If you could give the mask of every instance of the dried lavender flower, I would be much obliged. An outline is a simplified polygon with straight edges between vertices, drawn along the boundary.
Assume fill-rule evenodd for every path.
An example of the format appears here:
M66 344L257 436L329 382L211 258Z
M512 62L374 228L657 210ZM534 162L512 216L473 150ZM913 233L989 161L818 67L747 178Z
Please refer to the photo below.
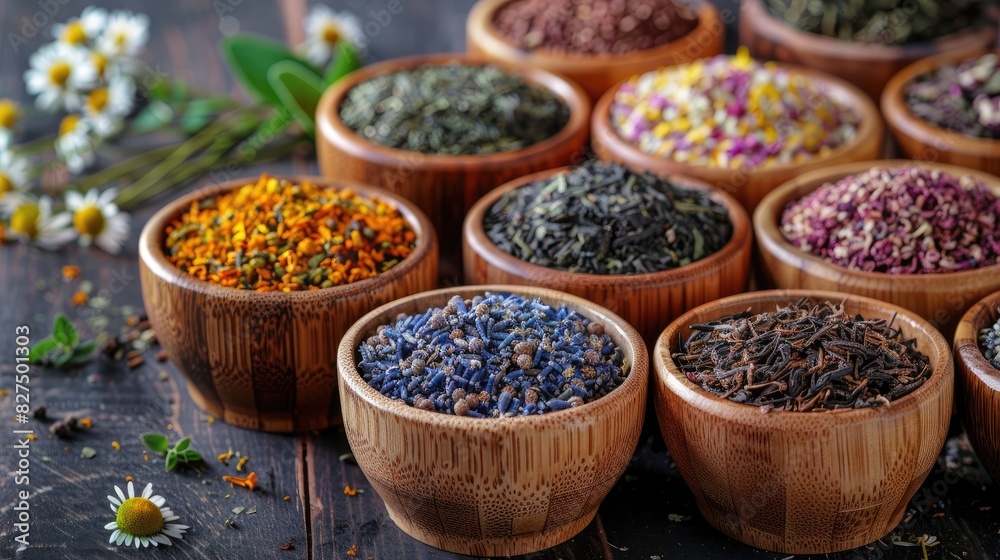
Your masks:
M904 92L909 109L918 117L940 127L957 131L964 135L992 139L1000 139L1000 54L990 53L975 59L958 64L946 65L923 75L906 85Z

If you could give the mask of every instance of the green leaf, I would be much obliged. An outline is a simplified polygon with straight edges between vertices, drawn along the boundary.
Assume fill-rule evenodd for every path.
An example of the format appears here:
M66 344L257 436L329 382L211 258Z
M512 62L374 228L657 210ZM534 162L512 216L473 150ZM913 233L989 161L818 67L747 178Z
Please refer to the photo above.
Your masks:
M176 453L172 450L167 453L165 461L165 467L167 471L171 471L177 466L178 460Z
M316 108L325 87L325 83L309 69L298 62L290 61L282 61L275 64L268 70L267 77L273 90L281 101L283 107L287 108L311 137L314 133Z
M228 99L222 98L193 99L187 106L180 120L180 126L183 132L191 135L195 134L219 118L220 112L227 108L231 103Z
M200 453L193 449L189 449L178 455L184 461L188 463L192 463L202 461L202 457Z
M78 363L86 362L97 347L96 341L91 341L78 346L72 353L72 361Z
M78 334L76 330L65 315L59 314L56 317L53 327L52 338L60 344L72 350L77 345L79 338Z
M73 353L70 351L59 350L56 356L53 361L53 365L57 368L63 368L69 365L73 357Z
M152 101L133 118L129 125L130 130L137 133L149 132L160 129L167 125L172 121L174 114L172 109L167 103L157 100Z
M174 447L175 452L181 452L187 449L190 445L191 441L189 437L182 438Z
M327 85L331 85L348 74L362 67L364 64L359 52L350 44L346 41L341 41L338 47L338 54L328 67L324 80Z
M43 363L46 359L48 355L59 347L59 343L51 338L46 338L37 342L30 350L28 356L29 363L38 364Z
M272 87L268 79L268 73L271 67L280 62L292 61L300 64L310 72L308 63L295 55L282 43L265 38L247 35L235 35L222 39L221 46L223 56L234 75L250 93L262 101L277 107L282 106L282 101ZM314 76L319 77L314 71Z
M166 436L158 433L147 433L142 434L141 438L145 445L151 450L158 453L167 453L169 449L169 444Z

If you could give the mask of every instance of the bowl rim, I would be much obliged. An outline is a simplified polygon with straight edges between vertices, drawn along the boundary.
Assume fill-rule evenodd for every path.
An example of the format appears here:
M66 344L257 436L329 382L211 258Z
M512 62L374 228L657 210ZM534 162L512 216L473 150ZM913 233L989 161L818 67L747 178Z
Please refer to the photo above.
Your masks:
M830 161L849 155L866 142L869 136L882 136L882 120L875 102L858 87L838 77L811 68L783 62L768 62L780 69L802 75L824 92L824 96L856 112L859 120L854 138L833 148L826 156L815 154L802 162L752 167L725 168L706 165L693 165L644 152L620 136L611 121L611 107L620 88L629 81L648 72L633 75L610 87L595 104L591 119L593 143L604 143L603 150L615 154L629 153L630 158L649 169L674 169L683 174L701 177L706 181L728 183L736 173L749 177L776 176L795 172L808 167L825 166Z
M326 142L357 158L386 166L400 166L403 170L414 167L436 170L452 170L456 167L472 166L502 168L524 161L544 156L554 150L571 144L586 135L592 106L590 99L582 87L569 79L550 71L505 63L463 53L436 53L389 59L364 67L349 74L325 91L316 109L317 142ZM424 153L380 145L365 138L345 125L339 116L339 110L349 91L360 83L381 75L422 66L442 66L453 62L465 66L495 66L510 74L521 77L529 84L545 88L558 98L569 110L569 117L565 125L555 134L541 141L517 150L480 154L449 155Z
M389 285L416 270L426 258L436 258L437 239L435 230L428 217L413 203L391 192L357 182L333 178L304 175L285 175L267 176L299 183L306 182L325 188L349 189L369 200L374 198L393 204L417 235L412 253L395 266L374 277L346 284L313 290L259 292L254 290L228 287L190 276L168 261L163 248L166 226L194 202L231 191L257 181L260 175L235 179L199 188L164 204L145 224L139 237L139 262L160 280L181 288L218 298L235 299L254 298L266 301L276 300L297 302L307 300L352 297Z
M730 421L761 423L761 417L766 424L803 428L798 418L809 418L806 428L814 427L818 424L878 420L888 415L908 413L933 396L933 392L950 389L954 375L954 364L950 346L944 336L925 319L897 305L868 297L833 291L796 289L798 290L766 290L729 296L691 309L670 323L658 337L652 353L657 391L670 391L690 406L705 410L713 410L714 414L724 416ZM877 309L886 314L895 313L897 323L903 321L909 324L910 336L918 332L929 339L937 358L925 348L919 350L931 359L932 373L924 383L911 393L881 406L868 408L813 411L771 411L763 414L757 406L734 402L712 393L691 382L676 366L670 352L678 333L689 326L696 315L725 306L747 303L784 304L792 303L802 297L831 301L846 301Z
M959 322L955 332L953 352L960 368L985 381L989 381L992 388L996 391L1000 391L1000 370L987 361L978 343L979 333L983 328L990 326L991 317L997 317L1000 306L1000 289L984 297L975 304L964 314ZM991 319L994 323L999 319Z
M581 413L596 418L603 417L613 407L620 406L644 393L647 387L649 372L649 358L645 342L635 328L614 312L580 297L546 288L501 284L483 284L442 288L422 292L401 298L378 307L361 317L342 337L338 347L337 362L338 381L341 385L341 400L345 391L353 392L370 407L405 420L439 429L445 427L461 430L496 433L508 433L519 428L543 429L552 427L555 419L564 424L579 423ZM507 418L476 418L420 409L382 394L367 384L361 376L356 364L356 346L362 337L370 335L383 321L378 318L383 315L408 306L417 301L440 299L442 303L452 296L472 297L486 292L510 293L523 297L540 298L544 301L556 300L579 312L591 320L600 320L609 334L614 329L619 339L615 344L627 346L626 357L630 352L632 357L629 373L623 383L604 396L577 407L527 416L517 415Z
M521 59L526 58L548 66L559 67L561 72L579 72L612 65L628 65L643 61L654 60L682 51L706 33L711 33L720 22L718 9L707 0L700 0L695 9L698 17L696 26L683 36L665 44L620 54L607 53L591 54L558 51L550 49L523 49L511 43L497 31L494 24L496 15L499 10L515 0L479 0L473 5L467 20L467 35L485 41L484 48L497 53L504 59Z
M797 262L796 267L802 269L801 263L808 263L818 275L831 278L851 277L872 282L892 281L896 286L924 286L928 284L940 284L935 279L958 281L979 277L1000 275L1000 263L968 270L927 274L894 274L856 270L833 263L796 247L786 240L778 226L781 214L788 203L816 190L824 184L866 171L875 167L890 168L904 166L913 166L948 172L953 175L969 174L982 182L1000 198L1000 178L985 172L957 165L917 160L883 159L847 163L821 168L804 173L780 185L767 194L758 205L752 218L755 237L762 251L770 252L785 262ZM815 187L807 186L815 181Z
M928 147L945 152L973 154L985 157L996 157L1000 149L1000 139L993 139L969 136L956 131L936 125L913 114L905 100L904 88L923 74L934 71L946 65L972 60L989 53L1000 53L1000 48L985 48L972 53L963 51L945 52L916 60L895 73L886 84L880 99L880 107L887 124L896 134L907 136Z
M890 62L903 58L921 58L933 55L942 50L951 51L964 43L978 39L986 40L992 37L995 41L997 34L996 26L984 26L980 29L971 26L932 40L894 45L888 45L880 43L863 43L841 40L797 28L771 14L764 4L763 0L747 0L741 3L740 12L741 26L753 24L759 34L764 34L776 42L787 45L794 44L796 48L803 49L810 53L820 53L829 58L833 52L837 59L858 59L858 63L868 60Z
M733 230L731 237L719 250L691 263L676 268L636 274L603 274L575 272L542 266L518 258L500 249L488 236L484 227L484 220L487 212L503 195L538 181L549 179L569 172L577 166L564 166L523 176L500 185L479 199L466 216L463 226L463 243L490 265L522 278L537 279L546 278L554 284L567 284L579 281L602 285L630 285L637 284L661 286L700 276L707 271L716 269L752 246L752 226L749 215L743 207L733 196L702 181L677 174L656 175L679 187L706 192L711 199L725 207Z

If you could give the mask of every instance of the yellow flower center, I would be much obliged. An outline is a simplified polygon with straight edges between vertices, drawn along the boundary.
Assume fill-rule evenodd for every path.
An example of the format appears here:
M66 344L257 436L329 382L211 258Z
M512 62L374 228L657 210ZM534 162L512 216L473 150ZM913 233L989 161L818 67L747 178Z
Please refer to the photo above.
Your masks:
M64 136L74 131L76 128L80 120L80 116L75 114L69 114L61 120L59 128L59 136Z
M10 224L10 229L15 232L28 236L30 238L34 238L37 233L38 219L40 216L40 210L37 205L29 203L22 205L16 209L11 217Z
M80 234L93 237L98 235L103 231L105 224L105 219L100 209L92 205L88 205L76 211L73 218L73 222L74 226Z
M104 75L107 64L107 61L105 57L99 53L95 52L92 55L92 62L97 72L98 76L103 77Z
M86 100L86 105L92 112L97 113L101 112L107 104L108 98L108 92L107 88L102 87L94 90L89 94Z
M63 61L57 61L49 68L49 78L52 83L60 87L65 85L71 73L72 69L70 65Z
M329 25L324 29L323 33L323 37L324 41L331 45L336 44L340 39L341 35L337 26L333 25Z
M164 526L163 516L156 504L146 498L134 497L126 500L119 506L116 517L116 523L119 529L128 535L146 537L157 534Z
M120 50L125 44L128 38L127 34L123 31L119 31L115 36L115 44Z
M84 43L87 39L87 35L80 21L78 20L67 24L64 29L61 38L65 43L77 45Z
M13 184L9 177L4 172L0 172L0 199L7 193L13 191Z
M18 105L13 101L9 99L0 99L0 128L11 129L16 125L20 115L19 112Z

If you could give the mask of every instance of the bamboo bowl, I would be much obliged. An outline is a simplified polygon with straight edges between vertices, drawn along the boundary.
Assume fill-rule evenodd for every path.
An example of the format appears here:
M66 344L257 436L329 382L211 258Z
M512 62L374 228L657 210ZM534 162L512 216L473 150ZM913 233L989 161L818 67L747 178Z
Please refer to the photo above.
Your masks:
M979 458L994 481L1000 480L1000 372L987 361L980 349L978 342L980 330L991 326L997 321L997 310L1000 305L1000 291L993 293L979 301L964 315L957 328L954 343L954 350L957 367L958 415Z
M709 191L711 199L726 207L734 230L730 241L715 253L693 263L670 270L642 274L612 275L576 273L544 267L524 261L498 248L487 235L482 222L491 207L504 195L513 190L570 170L563 168L538 173L517 179L493 190L474 206L465 220L463 240L465 281L471 284L501 283L543 287L567 292L596 303L620 315L638 330L650 345L670 321L688 309L725 296L741 293L745 290L750 273L751 241L750 221L745 211L732 197L699 181L677 176L668 177L670 181L686 188Z
M506 181L537 171L565 165L580 154L586 145L591 104L585 92L576 84L547 71L494 63L459 54L440 54L393 59L362 68L346 77L325 92L317 108L317 148L320 169L325 176L344 178L386 189L412 201L427 214L437 231L441 246L442 272L448 279L461 273L461 225L466 213L480 197ZM349 90L360 83L376 76L425 65L444 65L453 62L468 64L495 64L533 84L548 88L569 108L570 118L564 129L546 140L520 150L483 155L452 156L421 153L385 147L369 141L348 128L339 118L339 108Z
M763 291L726 298L694 309L670 324L657 342L653 352L655 405L661 430L678 470L694 494L700 512L711 525L728 536L749 545L786 554L830 553L862 546L884 536L900 522L910 500L934 466L946 438L952 406L953 362L947 341L925 321L900 307L867 298L831 292L797 291ZM749 309L758 312L794 302L804 296L845 302L847 313L861 313L867 318L893 318L905 337L917 339L917 348L929 356L934 371L926 383L909 395L877 408L811 412L761 412L758 407L732 402L701 389L678 370L670 354L677 348L677 338L690 336L690 326Z
M497 62L541 69L563 75L582 86L595 103L605 91L629 76L666 66L670 66L722 53L725 29L717 8L705 1L698 8L698 24L688 34L668 44L629 53L610 55L585 55L546 50L525 50L511 44L497 32L494 23L497 11L512 0L481 0L474 5L467 19L466 36L468 52Z
M963 313L984 296L1000 289L1000 265L951 273L899 275L854 270L834 264L796 247L786 240L780 230L781 213L787 204L804 196L825 184L876 167L894 167L902 165L917 165L956 174L972 174L1000 196L1000 178L976 171L951 165L903 160L880 160L839 165L805 174L790 181L772 192L759 206L753 217L754 229L766 284L785 289L832 290L880 299L906 308L929 321L946 336L950 337Z
M786 69L802 74L828 92L829 96L855 111L859 117L857 135L853 140L838 147L825 157L815 157L798 164L783 164L766 167L734 169L693 165L646 153L618 135L611 122L610 109L619 86L608 90L595 107L592 118L593 148L598 158L607 161L618 161L638 170L647 170L659 175L677 174L700 180L733 196L751 213L767 193L786 181L808 171L842 163L874 159L880 155L883 142L883 128L876 105L856 87L838 78L806 68L780 65Z
M645 407L648 376L647 349L638 333L618 316L581 298L546 289L517 286L490 285L437 290L407 297L376 309L357 322L341 341L338 359L340 395L348 440L360 467L386 505L390 517L406 533L427 544L453 552L478 556L507 556L524 554L547 548L571 538L589 524L602 501L625 469L638 443ZM632 364L627 380L609 394L583 406L535 416L498 419L481 419L421 410L382 395L363 380L356 369L356 347L379 326L394 320L398 313L422 313L432 307L441 307L455 294L468 298L486 291L515 293L525 297L540 297L550 306L563 303L593 320L600 320Z
M891 77L902 68L919 59L944 52L967 55L989 48L997 42L997 25L987 26L980 30L969 29L933 41L906 45L866 44L839 40L798 29L784 21L771 15L762 0L748 0L741 3L739 31L741 44L747 45L754 57L798 64L833 74L859 87L874 100L878 100Z
M1000 140L967 136L955 131L939 127L914 115L907 105L903 91L906 86L920 76L945 65L959 63L987 53L985 49L977 53L964 50L949 52L917 61L902 69L889 80L881 97L881 108L889 128L900 147L908 158L949 163L1000 175Z
M225 287L188 276L168 261L163 251L165 227L195 201L240 187L253 179L236 180L199 190L167 204L148 221L139 240L140 274L144 304L161 346L186 378L189 393L197 405L210 414L238 426L272 432L297 432L324 429L337 414L335 366L338 341L357 318L387 301L434 287L437 282L437 240L429 220L409 202L389 193L355 183L311 177L291 177L296 181L310 181L318 185L348 188L365 197L376 197L394 204L418 235L414 252L396 266L374 278L320 290L297 292L261 292Z

